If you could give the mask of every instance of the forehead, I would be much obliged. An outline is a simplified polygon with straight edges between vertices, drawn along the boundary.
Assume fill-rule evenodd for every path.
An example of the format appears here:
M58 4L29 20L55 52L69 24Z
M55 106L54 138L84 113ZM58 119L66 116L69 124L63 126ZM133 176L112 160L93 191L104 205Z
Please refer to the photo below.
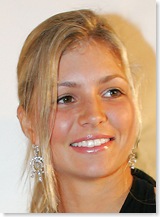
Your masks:
M81 74L86 76L89 74L96 77L96 73L102 73L100 74L107 73L113 74L117 73L122 75L125 77L124 69L120 60L114 53L111 49L111 47L104 43L95 41L91 40L93 41L89 41L81 43L77 45L72 46L72 48L64 53L60 61L59 70L59 79L60 79L68 75L75 76L73 75Z
M111 54L112 54L115 59L121 63L122 63L121 53L120 49L118 49L116 45L111 45L111 43L102 39L98 39L88 38L89 39L84 39L77 42L77 41L70 44L66 49L64 53L62 54L64 55L71 52L79 52L81 54L85 53L89 48L93 48L95 49L100 47L104 53L104 51L106 51Z

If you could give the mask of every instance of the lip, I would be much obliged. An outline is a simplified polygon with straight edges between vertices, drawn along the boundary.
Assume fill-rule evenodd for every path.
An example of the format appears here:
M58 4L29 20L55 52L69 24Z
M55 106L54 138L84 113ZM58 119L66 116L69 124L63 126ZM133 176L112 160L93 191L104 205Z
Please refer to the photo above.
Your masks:
M97 136L92 135L88 135L85 137L83 137L76 140L72 143L71 144L75 143L79 143L85 141L91 140L102 139L111 139L105 143L101 144L100 146L88 147L81 147L75 146L77 147L70 145L70 147L75 151L81 153L86 153L90 154L94 153L94 154L99 152L107 150L112 143L113 140L115 140L115 137L108 135L95 135Z
M104 139L102 138L108 139L108 138L112 139L116 138L114 136L106 135L92 135L90 134L85 137L83 137L73 141L71 144L76 143L78 143L84 141L92 140L99 139Z

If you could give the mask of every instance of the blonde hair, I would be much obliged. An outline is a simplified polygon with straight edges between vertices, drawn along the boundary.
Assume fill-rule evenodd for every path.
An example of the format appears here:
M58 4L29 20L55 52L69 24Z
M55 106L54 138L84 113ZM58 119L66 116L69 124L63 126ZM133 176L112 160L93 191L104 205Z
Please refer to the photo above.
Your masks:
M58 195L56 191L56 180L53 169L52 162L52 158L50 146L50 139L52 130L49 126L49 120L52 114L52 123L54 126L54 115L56 110L57 94L57 77L60 59L64 52L80 42L83 42L92 39L97 41L101 41L111 48L111 52L120 60L124 68L125 73L132 90L135 103L137 99L132 77L129 66L126 51L123 45L117 37L113 30L109 25L104 17L96 14L90 10L78 10L63 13L53 16L42 23L32 31L26 40L22 49L17 67L18 83L18 93L20 104L25 109L27 116L34 115L36 126L36 130L39 140L39 144L45 164L45 172L43 178L43 182L39 183L37 179L35 179L32 201L31 200L30 212L42 213L47 212L57 212ZM28 145L27 160L28 161L32 154L32 147Z

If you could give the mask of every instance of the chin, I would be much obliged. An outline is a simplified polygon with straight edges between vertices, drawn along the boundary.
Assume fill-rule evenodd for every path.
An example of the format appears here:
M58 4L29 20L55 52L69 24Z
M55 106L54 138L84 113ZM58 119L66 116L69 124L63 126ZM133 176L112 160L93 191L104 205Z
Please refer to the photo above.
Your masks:
M112 173L113 173L113 170L110 168L106 168L103 166L96 166L98 165L90 167L87 168L87 166L84 170L84 173L80 173L84 175L81 176L85 176L84 177L93 179L100 178L108 176Z
M127 166L127 162L125 162L121 164L113 165L111 162L109 163L98 165L98 164L90 166L83 168L84 169L80 171L84 171L83 176L87 178L87 177L90 178L94 179L99 178L104 178L109 176L112 175L118 171L122 172L123 169L124 171Z

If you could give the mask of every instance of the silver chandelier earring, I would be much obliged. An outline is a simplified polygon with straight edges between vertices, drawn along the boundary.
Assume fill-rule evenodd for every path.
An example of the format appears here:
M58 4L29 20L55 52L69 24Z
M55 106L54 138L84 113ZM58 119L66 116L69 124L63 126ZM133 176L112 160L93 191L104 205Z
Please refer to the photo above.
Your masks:
M40 153L39 146L34 145L32 146L34 150L34 156L31 160L30 162L31 170L31 177L34 178L36 174L37 176L38 174L38 179L41 183L42 181L42 175L44 172L44 163L43 159L40 155Z
M137 154L135 150L138 146L140 140L138 138L134 147L133 147L130 156L129 154L129 158L128 163L131 169L134 169L135 168L135 164L137 161Z

